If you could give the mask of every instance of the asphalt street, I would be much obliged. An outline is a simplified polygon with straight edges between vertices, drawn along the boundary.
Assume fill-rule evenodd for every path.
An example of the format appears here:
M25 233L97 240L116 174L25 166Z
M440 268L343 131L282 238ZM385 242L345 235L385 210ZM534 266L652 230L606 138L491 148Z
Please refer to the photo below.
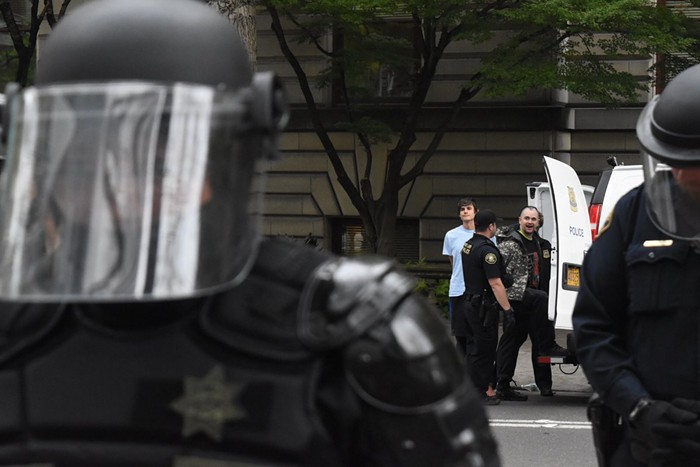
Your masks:
M531 391L521 390L530 397L527 402L517 402L505 401L497 406L487 407L491 427L498 442L503 467L597 467L593 445L591 428L586 416L586 402L593 392L581 368L570 365L556 365L552 367L554 397L541 397L538 391L532 387L534 383L530 353L531 344L528 339L520 349L514 380L518 386L530 387ZM557 341L561 346L566 344L566 331L557 331Z
M542 397L537 393L531 393L527 401L523 402L504 401L500 405L487 407L491 429L498 443L500 459L503 467L598 467L592 437L592 429L586 417L585 409L589 393L560 392L553 397Z

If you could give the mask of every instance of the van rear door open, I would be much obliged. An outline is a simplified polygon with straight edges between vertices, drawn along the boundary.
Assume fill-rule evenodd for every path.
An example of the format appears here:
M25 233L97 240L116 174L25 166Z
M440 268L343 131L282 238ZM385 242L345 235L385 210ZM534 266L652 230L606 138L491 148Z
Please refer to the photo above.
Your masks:
M553 207L551 201L549 183L534 181L526 184L527 201L527 205L535 207L544 214L544 222L542 228L537 232L541 237L546 239L551 242L554 235L554 218ZM585 194L587 209L590 204L595 188L589 185L581 185Z
M549 157L544 157L545 170L550 187L555 221L555 227L552 239L552 272L550 282L549 308L550 320L554 320L556 329L572 330L572 313L580 283L582 262L585 254L591 245L590 221L585 196L576 172L569 165Z

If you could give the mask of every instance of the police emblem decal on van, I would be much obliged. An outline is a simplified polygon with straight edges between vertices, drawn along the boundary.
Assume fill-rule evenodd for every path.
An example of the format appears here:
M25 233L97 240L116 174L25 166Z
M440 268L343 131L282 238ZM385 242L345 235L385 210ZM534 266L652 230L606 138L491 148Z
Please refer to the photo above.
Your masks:
M570 208L572 212L578 212L578 209L574 188L570 186L567 186L569 198L569 202Z

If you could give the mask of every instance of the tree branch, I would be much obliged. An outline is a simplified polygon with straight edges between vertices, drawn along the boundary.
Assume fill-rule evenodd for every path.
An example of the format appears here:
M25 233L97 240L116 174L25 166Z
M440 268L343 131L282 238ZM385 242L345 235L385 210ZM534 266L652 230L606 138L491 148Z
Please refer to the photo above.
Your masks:
M345 77L346 77L345 68L341 65L339 71L340 86L342 90L344 101L346 105L346 110L349 122L356 122L355 116L350 103L350 95L349 95ZM365 133L357 132L358 137L365 151L367 158L363 178L369 182L369 180L372 168L373 158L373 152L369 141ZM373 198L365 198L369 200L373 200ZM371 194L371 186L369 191ZM361 189L363 193L365 192Z
M266 6L272 18L272 29L277 38L283 54L293 68L298 80L308 108L313 127L322 144L333 167L338 181L345 190L353 204L361 215L368 217L367 207L364 203L358 189L351 181L321 119L320 114L315 102L307 77L298 60L289 47L276 8L272 6Z
M71 2L71 0L64 0L59 11L59 19L63 18L67 10L67 9Z
M421 156L411 169L403 174L399 179L397 187L401 188L414 180L423 173L426 164L434 155L444 136L449 125L456 117L460 109L482 89L478 87L463 88L458 97L453 103L447 116L440 124L436 130L428 146ZM478 74L471 79L474 80L478 79Z
M314 45L317 50L323 55L332 58L337 56L332 52L323 47L317 34L313 33L309 28L305 27L303 23L297 20L295 16L291 14L287 14L287 16L294 25L302 31L306 33L306 35L311 41Z
M436 42L430 39L426 42L435 45L430 50L419 73L416 85L409 104L406 118L400 132L399 140L390 153L387 170L385 190L397 184L404 164L410 148L415 141L415 131L419 115L440 61L445 49L451 40L451 36L443 29L440 39Z
M20 54L26 52L27 48L23 40L19 26L16 21L9 2L5 1L6 2L0 2L0 12L6 25L15 49Z

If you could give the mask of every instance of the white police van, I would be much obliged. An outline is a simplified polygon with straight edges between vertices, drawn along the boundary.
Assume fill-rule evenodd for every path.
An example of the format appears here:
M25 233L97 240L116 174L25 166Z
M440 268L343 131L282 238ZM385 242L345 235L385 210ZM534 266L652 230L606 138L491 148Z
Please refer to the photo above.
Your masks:
M552 243L549 307L549 317L555 324L555 329L572 330L572 313L580 283L583 259L594 239L592 232L596 233L620 197L633 188L643 182L643 174L641 165L627 166L616 166L601 172L596 187L582 186L577 174L571 166L550 157L543 157L548 183L531 183L527 185L528 204L536 207L543 213L545 221L540 233ZM566 344L572 354L568 357L540 356L538 362L551 364L578 363L570 332Z

